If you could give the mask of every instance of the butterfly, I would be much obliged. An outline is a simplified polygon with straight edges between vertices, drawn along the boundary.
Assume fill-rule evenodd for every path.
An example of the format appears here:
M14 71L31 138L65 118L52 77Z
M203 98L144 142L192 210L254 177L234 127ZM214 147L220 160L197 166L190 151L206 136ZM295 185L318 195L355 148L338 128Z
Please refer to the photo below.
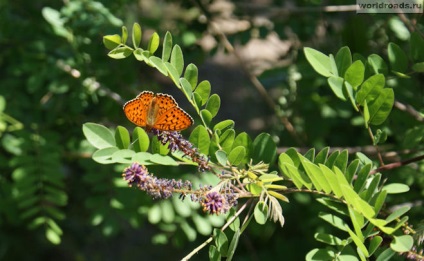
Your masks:
M150 91L143 91L135 98L125 103L123 109L127 118L137 126L144 127L148 130L155 129L162 131L180 131L190 127L193 123L193 119L189 114L179 107L177 103L173 97L167 94L159 93L156 94Z

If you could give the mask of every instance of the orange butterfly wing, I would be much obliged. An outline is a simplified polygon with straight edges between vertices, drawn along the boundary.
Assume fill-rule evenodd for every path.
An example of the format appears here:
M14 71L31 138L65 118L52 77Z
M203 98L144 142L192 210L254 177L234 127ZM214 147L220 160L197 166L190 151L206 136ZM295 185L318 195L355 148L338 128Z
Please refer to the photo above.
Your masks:
M125 103L123 108L126 116L132 122L138 126L143 127L152 128L163 131L180 131L187 128L193 124L193 120L190 115L180 108L174 98L170 95L159 93L155 95L153 92L147 91L142 91L136 98Z
M156 103L159 109L154 123L153 128L164 131L180 131L185 129L189 127L193 124L193 120L191 116L178 106L177 102L175 100L172 96L165 94L158 93L156 96Z
M135 98L125 103L123 107L126 117L132 122L136 125L142 127L146 127L147 125L147 118L148 112L151 102L154 97L155 96L153 92L147 91L143 91Z

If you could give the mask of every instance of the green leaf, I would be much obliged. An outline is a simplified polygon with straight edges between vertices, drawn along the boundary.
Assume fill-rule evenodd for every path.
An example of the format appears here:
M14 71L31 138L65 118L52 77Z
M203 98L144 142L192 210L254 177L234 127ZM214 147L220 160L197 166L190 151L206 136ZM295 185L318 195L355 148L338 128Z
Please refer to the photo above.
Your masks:
M128 31L126 27L124 26L122 26L122 44L125 44L128 38Z
M135 151L138 152L143 152L147 151L150 142L149 139L148 135L145 131L145 130L139 127L134 128L132 135L134 152Z
M206 109L204 109L200 111L200 115L202 119L206 126L209 126L212 120L212 116L210 112Z
M424 61L424 38L417 32L412 32L410 40L410 45L411 55L414 61L416 61L420 62Z
M348 225L342 219L337 216L331 214L320 212L319 214L319 218L320 218L327 222L333 226L343 231L347 232L348 230Z
M235 132L234 129L226 129L219 137L219 143L224 151L228 154L230 153L234 140L235 136Z
M385 250L377 257L376 261L388 261L392 260L393 255L396 253L391 249L389 248Z
M247 187L246 185L248 191L252 193L253 195L258 196L260 195L263 189L263 188L255 183L249 183L248 185L247 183Z
M120 150L116 147L106 147L108 148L103 148L96 151L92 156L93 160L99 163L103 164L107 164L116 163L112 160L112 156L116 151Z
M178 74L178 77L181 76L184 68L184 60L182 51L179 45L175 45L173 48L171 55L170 63L173 65L176 70Z
M353 206L354 210L355 210L363 215L367 218L370 219L375 215L375 212L373 208L366 202L359 197L359 196L344 179L343 173L339 172L341 171L337 169L335 169L336 174L339 180L340 185L345 199L346 199L347 203Z
M326 166L322 164L319 164L319 166L325 178L329 185L330 185L331 189L337 198L341 198L343 195L343 193L339 185L339 183L336 176L334 172Z
M318 249L316 248L308 252L305 258L306 261L318 261L331 260L335 260L335 256L336 256L333 250L327 249Z
M404 206L397 209L389 215L386 219L387 222L390 222L400 217L411 209L411 207L409 206Z
M60 235L56 233L53 229L48 228L47 230L46 228L46 237L51 243L55 245L59 245L61 243L61 239Z
M227 156L226 152L222 150L219 150L215 152L215 155L219 164L223 165L221 166L226 166L227 164Z
M211 113L212 117L215 117L217 114L219 110L221 103L220 97L216 94L214 94L210 96L206 105L206 109Z
M56 233L59 235L63 235L63 231L53 219L48 219L50 218L46 219L46 222L49 227L49 229L51 229Z
M390 42L388 45L388 56L390 64L392 71L394 71L404 73L406 72L408 65L408 59L405 53L397 44Z
M317 154L314 161L315 164L320 164L318 163L324 164L327 158L329 150L329 147L326 147L324 148L319 152Z
M406 41L410 39L410 32L408 28L404 22L399 17L395 16L394 16L390 18L388 22L389 28L393 31L397 38L402 39L400 40Z
M116 128L115 135L116 146L121 149L126 149L129 147L130 141L130 137L129 133L127 129L121 126L119 126Z
M228 161L232 164L230 165L236 166L242 163L246 155L246 151L245 147L241 146L237 146L231 150L228 156Z
M361 241L363 244L364 240L364 236L361 229L363 228L364 224L364 218L361 214L349 207L348 209L350 218L356 235Z
M388 73L388 67L384 60L379 55L375 54L371 54L368 58L367 61L373 71L374 74L378 74L387 75Z
M407 148L413 148L417 146L422 142L424 135L424 126L420 125L422 126L415 126L412 128L407 130L404 136L402 143L403 146Z
M370 114L368 106L368 104L367 100L364 100L363 107L363 115L365 124L365 128L368 128L368 124L370 120Z
M265 202L261 201L259 201L256 205L254 211L254 215L255 219L258 224L263 225L266 223L268 216L268 206Z
M325 244L339 246L343 245L343 241L337 237L333 235L329 234L321 233L316 233L314 236L314 237L317 241L325 243Z
M194 92L199 94L202 100L202 105L206 104L206 103L208 100L211 90L211 85L209 81L205 80L201 82L200 82L196 89L195 88Z
M424 62L421 62L413 64L412 68L415 72L419 72L420 73L424 72Z
M234 235L231 241L229 248L228 247L227 259L225 260L230 261L232 260L232 259L238 244L239 239L241 232L240 234L240 230L237 230L234 234Z
M112 147L116 146L114 137L111 131L107 128L101 125L94 123L87 123L83 124L83 132L86 138L95 148L100 149L111 147Z
M252 147L252 141L250 137L246 132L241 132L243 133L238 134L235 139L233 144L233 148L237 147L238 146L243 146L245 149L245 156L243 160L242 159L242 163L249 163L247 162L251 159L250 158Z
M132 159L135 154L135 152L131 150L126 149L122 149L117 151L112 154L112 161L115 163L129 164L133 162Z
M265 163L272 163L274 160L277 152L277 148L275 142L273 141L271 136L267 133L262 133L257 136L253 142L252 158L256 164L257 163L261 161Z
M225 120L216 124L213 129L214 132L218 131L223 132L229 129L233 129L235 124L233 120Z
M161 208L162 213L166 213L166 215L163 215L163 221L166 223L171 223L176 222L175 219L175 213L174 208L172 204L169 200L164 200L159 203Z
M138 61L141 61L146 63L150 65L151 64L151 60L150 62L149 58L152 55L150 55L149 51L146 51L140 48L137 48L133 53L135 57Z
M149 61L157 70L163 74L163 75L168 76L168 71L166 66L163 61L159 58L155 56L151 56L150 58L149 56Z
M345 101L346 99L345 94L344 96L343 89L344 79L340 77L336 76L330 76L327 80L328 83L330 87L336 96L340 99Z
M180 78L180 85L181 83L183 93L187 96L186 97L190 99L192 96L192 89L190 83L186 80L188 79L182 78Z
M149 223L154 224L156 224L160 222L162 218L162 212L159 204L154 204L153 206L149 208L147 215L147 216Z
M197 66L191 63L186 67L186 69L184 74L184 78L190 83L193 91L196 88L198 80L198 70Z
M346 170L348 159L348 151L345 149L338 155L334 163L334 166L337 167L344 173Z
M162 59L163 62L168 62L171 54L172 48L172 34L168 31L167 31L164 38L163 42Z
M119 46L121 43L121 36L117 34L113 34L115 35L107 35L103 37L103 43L107 49L112 50Z
M376 236L371 239L370 244L368 250L369 254L372 255L373 255L374 252L378 249L381 244L383 240L382 237L378 236Z
M202 105L202 101L203 102L201 97L198 93L194 92L193 91L191 100L194 101L195 105L195 109L198 111Z
M357 247L358 247L365 256L365 257L369 257L369 254L367 249L365 245L364 245L362 240L348 227L346 227L349 234L352 239Z
M129 48L131 47L124 46L122 47L118 47L112 50L108 53L108 56L115 59L123 59L129 56L133 53L133 49Z
M171 157L166 155L157 154L154 154L150 157L150 161L154 163L160 164L161 165L176 166L180 165Z
M363 63L358 60L351 64L351 65L346 71L345 75L344 76L345 80L350 83L354 90L356 90L358 86L362 83L364 79L365 67Z
M150 38L149 41L147 50L153 55L156 51L158 49L160 42L160 38L159 36L155 31Z
M394 239L390 245L390 248L395 251L398 252L406 252L410 250L412 248L414 241L411 235L402 235L400 236L394 236L393 235Z
M349 213L345 204L344 204L339 201L334 200L329 198L317 198L316 200L320 203L332 210L342 215L348 216L349 214ZM326 167L324 165L320 165L320 167L322 166Z
M367 164L360 170L357 176L357 178L354 184L354 190L358 193L362 192L365 186L371 168L371 164Z
M283 174L290 178L298 189L300 189L304 186L309 189L313 188L312 187L312 183L309 177L304 173L299 171L297 166L300 164L300 160L298 158L298 154L295 150L289 149L284 153L280 154L278 163L281 170ZM289 154L292 154L293 151L293 154L290 158ZM295 161L291 159L295 158Z
M348 183L351 183L356 172L358 168L359 164L359 160L357 159L356 159L352 161L347 168L345 175L346 179Z
M4 111L6 106L6 101L4 97L2 96L0 96L0 113L1 115Z
M135 154L134 154L132 158L132 162L136 162L142 165L150 165L153 163L150 160L152 154L147 152L139 152Z
M379 192L375 200L374 207L375 212L378 213L379 213L382 207L385 203L385 200L387 195L387 191L383 191Z
M394 93L393 89L388 88L384 88L380 93L378 97L373 101L368 103L370 116L370 124L375 125L380 125L386 120L390 113L393 107L394 103Z
M344 76L347 69L352 63L352 56L349 47L345 46L341 48L340 48L336 55L335 59L337 66L338 69L339 75Z
M333 75L338 76L339 76L338 70L335 59L333 55L334 54L329 54L330 61L331 71L330 71Z
M226 237L225 233L218 229L214 229L213 233L214 241L218 251L221 255L225 257L227 255L228 247L229 244L227 236Z
M374 136L373 145L375 145L383 143L387 140L387 135L386 131L382 131L381 129L377 129L377 130Z
M314 161L315 153L315 148L312 148L308 150L304 155L305 158L312 162Z
M191 208L187 202L183 202L182 200L177 197L172 197L171 200L177 214L182 217L186 218L192 215L193 210Z
M385 85L385 79L384 75L380 74L378 74L370 77L366 80L364 81L356 95L356 102L362 106L365 100L369 103L377 99L383 89Z
M332 168L337 158L340 153L340 152L336 150L334 151L333 151L327 159L325 163L326 166L330 168Z
M175 85L179 88L181 88L179 81L179 77L180 75L175 67L171 63L167 62L165 62L165 65L167 69L169 77L171 78Z
M394 183L386 185L382 188L383 191L387 191L388 194L398 194L403 193L409 191L409 187L405 184L399 183Z
M352 105L356 111L359 111L358 107L356 106L356 102L354 96L354 90L352 86L351 86L349 82L345 81L343 90L345 95L346 96L348 97Z
M210 245L209 248L208 255L209 253L209 260L212 261L218 261L222 260L221 254L214 245Z
M169 152L170 151L167 144L164 145L158 140L157 136L153 136L153 137L151 140L151 149L154 154L167 155Z
M316 72L325 77L329 77L332 76L331 70L332 70L329 56L326 55L318 51L308 47L304 47L304 51L306 58Z
M134 23L132 29L132 40L134 48L137 49L139 46L141 42L142 36L142 32L141 27L138 23Z
M369 202L376 191L381 179L381 175L379 172L377 175L376 173L372 179L372 180L369 184L368 188L366 189L366 193L363 197L364 200L368 202Z
M211 142L210 137L208 133L206 128L202 125L198 125L192 132L190 135L189 140L195 147L199 149L199 152L204 154L207 155L209 154L209 147Z
M229 226L232 231L236 231L240 229L240 218L238 217L236 217L233 222ZM233 218L236 213L235 209L233 208L231 208L226 217L227 222L231 219Z
M301 162L307 174L318 192L324 190L328 195L331 191L331 187L327 182L325 178L323 173L321 171L318 166L317 166L305 159L301 161Z

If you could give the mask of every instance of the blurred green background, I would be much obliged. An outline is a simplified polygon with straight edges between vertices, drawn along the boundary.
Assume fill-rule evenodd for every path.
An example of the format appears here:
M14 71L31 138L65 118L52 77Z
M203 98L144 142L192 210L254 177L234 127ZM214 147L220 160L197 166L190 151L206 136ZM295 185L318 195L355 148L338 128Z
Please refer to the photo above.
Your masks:
M367 149L372 144L359 118L349 105L337 99L328 87L325 79L314 72L305 59L301 48L308 46L326 53L336 53L343 45L364 56L375 53L387 59L386 47L389 42L395 42L407 51L411 28L422 28L422 16L410 14L406 18L395 14L359 15L354 10L355 1L300 1L267 0L247 1L163 1L145 0L93 1L85 0L47 1L2 0L0 6L0 260L179 260L206 239L213 227L222 225L222 218L205 216L186 200L154 201L142 192L128 188L123 184L120 174L125 166L100 165L91 160L92 147L84 140L81 128L84 122L97 122L114 128L119 124L130 129L134 127L123 115L122 104L145 89L172 94L184 109L192 113L182 94L158 72L132 58L121 60L109 59L101 38L108 34L120 34L121 26L131 28L134 21L142 24L144 40L156 30L162 38L166 31L172 32L174 42L182 47L186 64L193 63L199 67L200 80L209 80L212 84L212 92L221 95L222 107L216 120L235 119L237 131L245 131L253 136L265 131L272 135L281 150L293 146L302 149L329 146L357 149L376 159L375 151ZM302 260L307 252L320 244L313 239L314 232L331 229L316 216L322 208L310 194L290 195L291 204L282 204L287 222L283 228L271 223L261 226L254 224L242 235L235 260ZM392 204L412 203L410 223L418 222L424 213L416 204L423 195L424 179L422 163L389 173L392 181L403 182L411 186L411 192L388 201ZM386 151L413 149L417 153L422 146L420 142L404 144L405 133L422 121L395 107L390 118L381 128L389 133ZM409 79L392 78L390 85L395 91L396 100L423 112L423 74ZM195 184L207 184L211 177L197 174L195 168L152 167L150 171L160 176L192 179ZM250 77L258 77L268 96L262 96L251 82ZM226 49L221 32L236 49L237 57ZM192 259L207 260L207 247ZM281 120L287 116L295 130L288 130ZM326 6L349 6L334 13ZM267 98L277 104L277 111L270 107ZM387 162L403 159L399 153L396 158L386 158ZM404 23L408 19L416 24Z

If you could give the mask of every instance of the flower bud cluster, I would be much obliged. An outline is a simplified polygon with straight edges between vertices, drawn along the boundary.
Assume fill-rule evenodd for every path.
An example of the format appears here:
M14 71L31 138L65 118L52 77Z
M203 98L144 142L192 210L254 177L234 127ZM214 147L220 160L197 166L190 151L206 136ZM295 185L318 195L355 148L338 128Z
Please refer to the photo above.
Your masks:
M191 190L192 186L191 182L187 181L184 182L181 180L159 178L155 177L149 173L146 167L137 163L133 163L133 164L125 169L122 175L124 180L128 182L129 186L136 186L140 189L145 191L155 199L165 199L171 197L173 192L176 190L180 191L183 190Z
M222 188L218 190L210 186L202 186L197 190L193 191L191 182L179 180L171 179L158 178L149 173L146 167L137 163L134 163L125 169L122 175L125 181L127 181L130 187L135 186L141 190L145 191L155 199L165 199L171 197L173 193L180 193L180 198L184 199L189 193L193 202L199 202L203 208L203 211L212 214L222 214L228 212L233 207L237 205L237 201L238 195L229 187Z
M195 193L193 193L191 197L192 201L200 202L203 208L203 211L212 214L221 214L226 213L233 207L237 205L237 200L238 196L233 190L229 189L217 191L210 186L206 186L201 188Z
M168 144L168 148L173 152L177 150L181 151L193 161L198 163L198 167L199 171L203 172L207 170L210 170L210 166L208 165L209 161L204 156L200 154L199 150L192 145L188 140L184 139L180 133L176 131L160 131L152 128L152 133L157 136L158 140L164 145Z

